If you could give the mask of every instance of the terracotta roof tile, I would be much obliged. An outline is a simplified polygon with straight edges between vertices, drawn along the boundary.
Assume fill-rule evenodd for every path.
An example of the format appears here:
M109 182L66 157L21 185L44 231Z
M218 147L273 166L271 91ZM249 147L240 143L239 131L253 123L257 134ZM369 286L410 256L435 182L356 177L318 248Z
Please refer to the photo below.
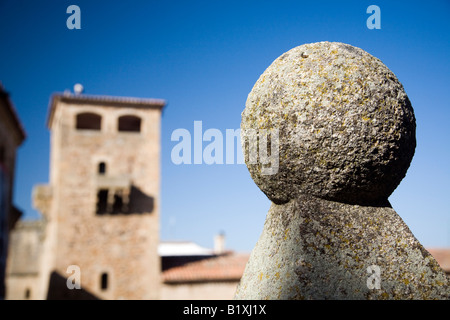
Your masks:
M247 262L249 258L249 254L228 253L223 255L214 256L197 261L188 263L184 265L171 268L162 273L162 278L165 283L196 282L213 281L238 281L242 276Z
M445 272L450 273L450 248L427 248L428 252L433 256L441 267Z

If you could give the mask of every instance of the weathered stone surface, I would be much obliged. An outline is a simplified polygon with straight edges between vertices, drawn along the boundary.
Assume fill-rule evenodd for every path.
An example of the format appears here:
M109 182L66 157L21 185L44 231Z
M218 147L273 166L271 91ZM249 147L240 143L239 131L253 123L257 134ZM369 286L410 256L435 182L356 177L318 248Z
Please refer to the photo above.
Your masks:
M303 195L283 205L272 204L267 217L262 234L252 253L236 294L236 299L449 299L448 279L435 260L414 237L406 225L391 207L373 207L345 204ZM367 283L372 275L366 269L374 264L380 268L380 289L369 289Z
M261 164L247 164L252 177L261 190L275 203L284 203L302 193L311 194L323 198L357 204L379 204L387 199L405 175L415 150L415 119L410 102L401 84L393 73L379 60L361 49L342 43L319 42L296 47L276 59L259 78L248 97L242 117L241 129L279 129L280 144L279 169L276 175L261 175Z
M57 94L52 97L48 123L51 133L51 165L49 184L38 186L34 191L34 205L41 210L46 222L38 280L32 283L13 270L10 280L21 285L22 290L12 291L8 299L24 299L23 283L30 283L31 298L48 299L158 299L160 294L160 259L157 253L159 238L159 191L160 121L163 104L161 100L63 94ZM80 266L81 274L81 290L70 290L65 283L69 274L68 267L72 265ZM140 131L119 131L122 116L141 118ZM88 113L101 118L99 127L92 126L92 120L83 123L81 115ZM103 205L99 192L108 191ZM99 210L102 205L106 210Z
M279 171L272 175L263 174L262 165L245 160L254 181L273 202L266 219L263 232L252 253L236 293L236 299L450 299L449 281L435 260L422 246L390 205L387 199L406 173L415 150L415 119L411 104L402 86L393 73L379 60L360 49L341 43L320 42L297 47L279 57L260 77L249 96L242 116L241 129L279 129ZM248 149L243 149L248 157Z

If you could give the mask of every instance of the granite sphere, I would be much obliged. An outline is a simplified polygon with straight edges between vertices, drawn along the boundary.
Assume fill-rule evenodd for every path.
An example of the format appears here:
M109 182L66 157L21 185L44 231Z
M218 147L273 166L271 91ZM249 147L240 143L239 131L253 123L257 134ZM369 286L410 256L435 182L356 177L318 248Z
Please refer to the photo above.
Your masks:
M378 59L361 49L344 43L328 42L319 42L299 46L283 54L272 63L259 78L248 96L245 109L242 114L241 131L246 163L252 178L262 191L276 204L285 203L301 194L309 194L320 198L353 204L368 205L383 205L404 177L412 159L416 145L415 134L415 119L413 109L402 85L394 74ZM266 164L248 162L250 148L245 148L245 133L249 129L258 131L276 130L279 138L277 168L271 175L263 171Z

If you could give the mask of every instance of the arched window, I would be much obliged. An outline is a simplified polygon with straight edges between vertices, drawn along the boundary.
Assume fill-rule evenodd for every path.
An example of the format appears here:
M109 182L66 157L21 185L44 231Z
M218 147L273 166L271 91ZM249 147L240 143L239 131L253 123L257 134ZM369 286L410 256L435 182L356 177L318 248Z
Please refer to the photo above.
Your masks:
M140 118L136 116L127 115L119 117L118 122L118 131L123 132L140 132L141 130L141 118Z
M106 174L106 163L104 162L100 162L98 166L98 174L102 175Z
M108 274L106 273L102 273L101 277L101 281L100 285L102 290L104 290L108 289Z
M93 113L81 113L76 116L76 129L79 130L101 130L101 116L97 114Z

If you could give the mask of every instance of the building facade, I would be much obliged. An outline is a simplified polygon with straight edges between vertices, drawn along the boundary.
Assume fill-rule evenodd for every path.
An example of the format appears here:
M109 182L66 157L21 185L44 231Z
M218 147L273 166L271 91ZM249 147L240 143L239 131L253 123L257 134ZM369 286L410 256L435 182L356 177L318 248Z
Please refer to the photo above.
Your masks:
M41 257L41 299L159 299L160 263L157 252L159 237L160 153L160 131L161 113L165 104L164 100L75 95L66 93L54 95L50 102L48 124L51 134L50 176L48 184L35 187L33 198L35 207L43 214L46 228ZM81 282L82 290L77 290L76 283Z
M27 300L34 300L41 299L46 295L42 290L42 275L41 270L42 252L42 248L45 238L45 226L43 220L20 220L16 225L10 236L7 272L6 281L6 299Z
M16 155L17 148L21 145L25 138L25 132L16 113L7 93L0 83L0 299L5 298L5 276L7 259L9 234L15 223L20 218L21 212L12 205L13 191L15 171Z

